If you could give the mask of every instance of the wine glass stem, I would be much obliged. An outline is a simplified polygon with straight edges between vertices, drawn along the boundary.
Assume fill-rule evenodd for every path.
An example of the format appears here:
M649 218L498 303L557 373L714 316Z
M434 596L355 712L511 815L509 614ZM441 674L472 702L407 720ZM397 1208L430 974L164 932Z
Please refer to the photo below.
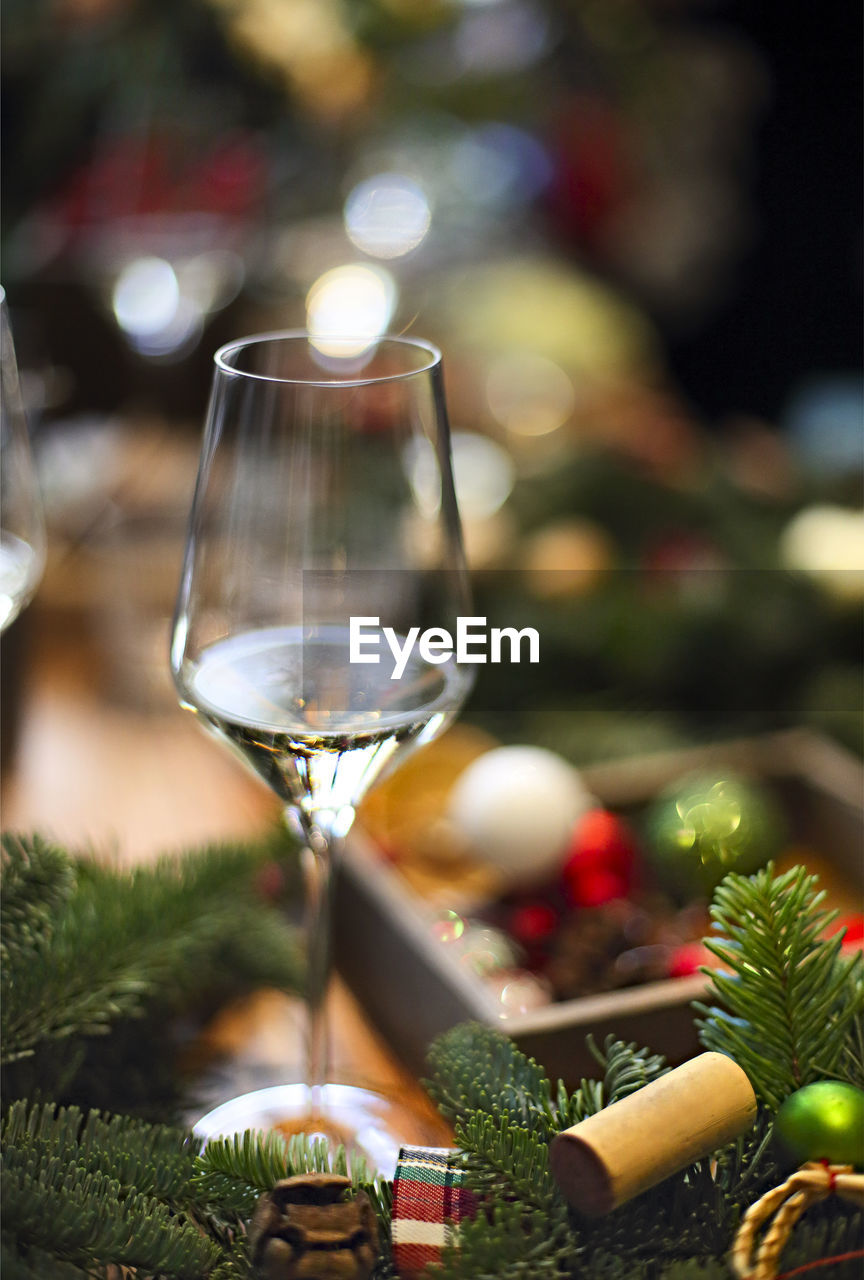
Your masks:
M331 944L331 906L334 859L338 852L339 838L317 813L314 821L305 827L307 840L301 856L305 895L304 929L306 952L306 1079L310 1089L311 1110L318 1112L322 1104L321 1090L327 1079L329 1062L329 1041L325 1005L330 972Z

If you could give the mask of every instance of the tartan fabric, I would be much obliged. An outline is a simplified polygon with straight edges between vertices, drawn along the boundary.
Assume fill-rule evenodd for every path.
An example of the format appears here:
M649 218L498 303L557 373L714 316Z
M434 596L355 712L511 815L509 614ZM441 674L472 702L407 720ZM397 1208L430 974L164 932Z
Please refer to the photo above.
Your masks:
M444 1248L457 1242L459 1224L463 1218L472 1216L476 1209L476 1197L463 1185L464 1173L458 1162L459 1152L449 1148L406 1147L401 1148L395 1174L392 1219L392 1250L394 1266L402 1280L413 1280L428 1264L440 1261Z

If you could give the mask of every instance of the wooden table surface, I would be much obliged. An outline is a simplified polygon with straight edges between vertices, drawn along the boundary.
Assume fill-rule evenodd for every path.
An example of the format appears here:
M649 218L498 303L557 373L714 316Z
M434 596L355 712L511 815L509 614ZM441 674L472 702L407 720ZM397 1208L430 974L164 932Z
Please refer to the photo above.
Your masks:
M125 512L112 533L80 540L52 538L48 569L34 601L3 640L7 717L15 711L16 729L2 760L2 828L40 831L70 847L131 864L219 838L249 838L271 824L279 809L273 795L178 707L167 666L169 614L178 576L181 537L169 543L159 535L155 551L148 533L126 536L160 482L151 439L145 432L123 477ZM376 1032L343 985L336 978L329 997L332 1078L371 1086L399 1099L405 1112L405 1142L442 1143L450 1136L422 1089ZM266 1084L303 1078L300 1003L278 992L265 991L224 1012L209 1030L210 1041L230 1055L223 1091L227 1098L254 1080ZM185 493L195 472L185 452Z

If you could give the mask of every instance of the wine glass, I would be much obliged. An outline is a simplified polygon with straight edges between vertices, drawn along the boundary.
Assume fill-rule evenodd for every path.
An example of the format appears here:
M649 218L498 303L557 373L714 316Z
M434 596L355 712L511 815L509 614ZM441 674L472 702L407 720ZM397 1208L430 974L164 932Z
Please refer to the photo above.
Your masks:
M30 600L42 576L45 554L45 537L41 501L31 452L12 335L4 290L0 289L0 631L5 630Z
M318 339L299 331L243 338L218 350L173 631L171 664L181 703L258 773L286 805L286 816L303 838L308 1027L307 1084L258 1090L218 1107L196 1127L203 1136L259 1127L322 1135L364 1155L371 1166L392 1171L399 1140L387 1131L386 1108L372 1091L328 1082L324 1004L330 965L330 903L333 866L361 798L374 782L451 723L471 687L473 668L447 652L444 631L455 639L457 618L468 611L468 586L453 481L440 352L424 340L401 338ZM428 643L404 647L429 631ZM405 661L392 658L394 642Z

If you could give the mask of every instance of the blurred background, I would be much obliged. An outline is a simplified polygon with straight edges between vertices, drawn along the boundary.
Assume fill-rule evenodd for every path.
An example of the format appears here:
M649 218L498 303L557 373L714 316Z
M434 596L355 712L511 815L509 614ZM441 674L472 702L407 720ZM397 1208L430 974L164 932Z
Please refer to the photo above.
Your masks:
M541 629L545 660L536 673L488 669L468 716L502 738L543 743L578 761L795 724L811 725L861 752L861 603L864 593L862 487L860 22L854 6L831 0L817 8L687 0L6 0L3 11L3 273L47 514L49 559L38 601L5 636L5 648L46 609L99 651L98 678L107 696L146 712L170 704L165 641L214 348L233 336L274 328L416 332L444 349L459 492L481 612ZM27 681L13 662L8 721Z

